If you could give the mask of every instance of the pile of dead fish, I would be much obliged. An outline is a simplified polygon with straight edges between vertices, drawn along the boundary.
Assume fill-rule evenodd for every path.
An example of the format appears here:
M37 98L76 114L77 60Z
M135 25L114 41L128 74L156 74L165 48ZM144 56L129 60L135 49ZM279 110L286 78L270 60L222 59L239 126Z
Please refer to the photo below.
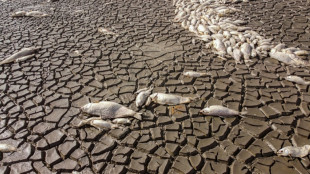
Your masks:
M236 64L244 63L248 65L247 63L253 61L253 58L260 57L265 57L269 54L273 58L292 66L310 66L309 62L303 60L300 56L309 55L307 51L302 50L295 48L287 48L282 44L276 46L272 43L272 39L266 39L255 31L253 31L251 27L247 27L243 26L248 23L243 20L235 20L231 18L233 13L234 14L240 11L233 7L226 5L228 3L233 3L240 2L240 0L231 0L233 1L223 0L218 1L212 0L198 0L194 1L188 0L174 0L172 4L176 7L175 14L176 12L175 21L181 23L181 26L191 32L195 33L198 38L206 42L206 47L211 48L223 59L232 58L235 60Z

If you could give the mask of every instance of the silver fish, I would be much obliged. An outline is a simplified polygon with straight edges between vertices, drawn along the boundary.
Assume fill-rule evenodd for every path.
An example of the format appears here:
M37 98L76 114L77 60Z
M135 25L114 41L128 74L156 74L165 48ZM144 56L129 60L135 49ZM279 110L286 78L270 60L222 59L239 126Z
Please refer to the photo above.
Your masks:
M152 101L159 104L166 105L175 105L189 103L197 98L188 97L184 97L176 95L171 94L159 93L153 93L148 99L146 105L149 105Z
M282 156L286 156L297 157L301 158L307 156L309 154L310 146L310 145L305 145L301 147L298 147L288 146L281 149L277 152L277 155Z
M223 42L219 39L215 39L213 42L213 46L218 52L218 54L222 55L222 56L226 54L226 48Z
M145 104L145 103L147 99L151 93L151 92L153 89L153 87L149 88L151 89L145 88L141 89L136 92L136 94L138 94L136 98L136 106L139 107L140 107Z
M190 71L186 71L188 72L183 72L184 77L185 76L192 77L199 77L206 76L209 74L207 73L198 72Z
M38 11L30 11L26 13L25 16L32 17L43 17L48 16L48 14Z
M241 51L243 54L244 60L245 62L250 60L250 59L252 48L250 45L251 44L245 43L241 45Z
M24 48L20 51L7 58L0 62L0 66L1 65L17 61L18 59L18 62L29 58L33 57L34 53L41 48L29 47L31 48Z
M217 116L223 117L236 116L240 115L242 114L237 111L233 110L220 105L212 105L214 106L207 107L201 110L200 113L204 115Z
M15 12L10 16L15 17L22 17L26 16L26 13L28 12L24 11L18 11L16 12Z
M141 113L138 113L126 107L114 102L108 101L101 101L103 102L95 103L89 103L85 105L82 107L81 108L82 111L87 113L91 115L94 115L101 116L102 119L113 118L131 117L135 117L137 119L141 120L142 118Z
M14 152L17 151L16 147L12 146L12 145L0 143L0 152L6 153L10 152Z
M305 50L300 50L296 51L293 53L299 56L305 56L309 55L309 52Z
M112 123L119 124L129 124L132 122L128 119L124 118L115 118L117 119L113 119Z
M99 32L106 35L115 35L117 34L108 29L101 27L99 27L98 29L98 33Z
M295 66L309 66L309 63L304 61L299 58L294 54L290 54L282 52L276 51L274 50L276 49L272 49L269 54L271 58L277 59L278 60L286 64L292 65Z
M78 125L77 125L73 127L79 128L85 125L87 125L87 124L97 128L97 129L102 130L102 129L104 130L108 130L113 129L118 127L118 126L111 123L107 121L101 119L101 117L91 117L93 118L86 119L81 121Z
M291 75L284 78L286 79L286 80L297 83L297 84L308 85L310 84L310 81L306 81L302 78L298 76Z
M241 59L242 55L241 51L237 48L236 47L233 51L233 57L238 65L238 63L241 64Z

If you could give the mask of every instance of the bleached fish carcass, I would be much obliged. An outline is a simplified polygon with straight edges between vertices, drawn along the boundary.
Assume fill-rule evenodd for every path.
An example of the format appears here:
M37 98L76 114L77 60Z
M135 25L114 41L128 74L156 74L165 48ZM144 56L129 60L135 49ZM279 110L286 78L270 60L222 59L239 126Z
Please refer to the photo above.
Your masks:
M106 28L100 27L99 27L98 29L98 33L99 32L103 34L110 35L115 35L117 34Z
M201 77L206 76L209 74L207 73L198 72L192 71L185 71L187 72L183 72L184 77L185 76L192 77Z
M241 51L237 48L236 47L233 51L233 58L235 59L236 63L237 64L241 64L241 59L242 55Z
M252 47L249 45L251 44L245 43L241 45L241 49L240 49L243 55L244 59L245 62L250 61L251 51L252 53Z
M286 80L297 83L297 84L308 85L310 84L310 81L306 81L302 78L298 76L291 75L284 78L286 79Z
M200 113L204 115L217 116L224 117L237 116L242 114L243 113L239 113L239 112L228 108L220 105L212 105L214 106L207 107L201 110Z
M100 130L108 130L113 129L118 127L118 126L113 124L108 121L102 120L101 117L91 117L93 118L89 118L81 121L78 125L77 125L73 127L79 128L85 125L87 125L87 124L92 126Z
M82 107L81 108L82 111L91 115L94 115L101 116L102 119L114 118L133 117L140 120L142 119L141 114L142 113L138 113L126 107L114 102L108 101L101 101L103 102L95 103L89 103L85 105Z
M28 47L30 48L25 48L21 49L21 50L0 62L0 65L9 63L14 62L18 62L23 61L30 58L34 57L36 52L41 48L32 47Z
M26 13L25 16L32 17L43 17L48 16L48 14L38 11L30 11Z
M151 89L145 88L141 89L136 92L136 94L138 94L136 98L136 106L139 107L140 107L145 104L145 103L147 99L151 93L151 92L153 89L153 87L149 88Z
M215 39L213 42L213 46L217 51L218 54L222 56L224 56L226 53L226 48L223 42L219 39Z
M152 101L159 104L166 105L175 105L189 103L197 98L189 97L184 97L172 94L158 93L153 93L148 99L146 105L149 105Z
M282 156L286 156L297 157L301 158L307 156L309 153L310 149L310 145L305 145L301 147L287 146L281 149L277 152L277 155Z
M8 144L0 143L0 152L6 153L11 152L17 151L16 147L13 146Z
M112 123L119 124L130 124L131 122L129 119L125 118L115 118L117 119L113 119Z

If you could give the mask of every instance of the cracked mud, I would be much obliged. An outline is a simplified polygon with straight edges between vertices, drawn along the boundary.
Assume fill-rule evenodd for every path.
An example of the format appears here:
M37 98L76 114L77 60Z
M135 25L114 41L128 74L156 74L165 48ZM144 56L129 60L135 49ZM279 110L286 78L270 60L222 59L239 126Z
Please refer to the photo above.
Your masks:
M0 154L0 173L70 173L74 171L84 173L254 173L310 173L310 161L308 156L301 158L279 157L273 152L287 146L301 146L309 144L310 128L309 114L310 90L308 85L301 85L285 80L286 75L297 75L309 81L310 75L308 68L298 68L285 65L274 59L266 58L259 60L249 68L245 65L236 65L234 60L223 60L206 48L204 42L197 40L193 43L194 35L173 21L175 13L171 2L160 0L142 1L138 0L122 1L81 0L77 1L60 0L55 2L39 1L8 1L0 2L0 56L1 60L24 48L33 46L41 48L34 58L21 62L2 65L0 69L0 143L6 143L18 148L16 152ZM287 45L309 50L309 7L304 0L275 1L258 0L233 5L243 11L238 17L249 21L248 26L263 34ZM81 113L80 107L90 102L98 102L103 100L114 101L143 114L142 121L131 118L131 125L116 129L102 131L87 125L77 129L72 127L87 116ZM136 90L154 85L153 93L171 93L187 97L197 97L201 99L189 104L170 106L152 104L146 108L138 109L135 104ZM223 105L240 112L247 111L245 117L224 118L198 115L200 109L211 105ZM38 10L49 14L50 16L39 18L10 18L11 13L21 10ZM182 75L184 71L196 71L209 73L204 77L186 77ZM104 34L97 31L99 27L107 28L116 34Z

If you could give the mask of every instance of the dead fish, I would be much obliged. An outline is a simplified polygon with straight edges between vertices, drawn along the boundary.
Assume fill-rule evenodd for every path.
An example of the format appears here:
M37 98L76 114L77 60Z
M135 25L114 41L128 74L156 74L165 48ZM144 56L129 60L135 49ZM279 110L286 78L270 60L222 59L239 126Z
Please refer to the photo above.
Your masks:
M297 83L297 84L308 85L310 84L310 81L306 81L302 78L298 76L291 75L284 78L286 79L286 80Z
M159 104L166 105L175 105L189 103L197 98L189 97L184 97L172 94L159 93L155 93L151 95L150 96L146 104L147 105L149 105L152 101Z
M204 25L200 24L199 24L197 29L200 34L206 34L204 33L210 34L210 32Z
M198 72L190 71L186 71L188 72L183 72L184 77L185 76L192 77L199 77L206 76L209 74L207 73Z
M99 32L106 35L114 35L117 34L113 32L108 29L101 27L99 27L98 29L98 33Z
M38 11L30 11L26 13L25 16L32 17L43 17L48 16L48 14Z
M22 17L26 16L26 13L28 12L24 11L18 11L16 12L15 12L10 16L15 17Z
M300 158L307 156L309 154L310 146L310 145L305 145L301 147L298 147L288 146L281 149L277 152L277 155L282 156L301 157Z
M29 47L31 48L24 48L20 51L16 53L11 56L0 62L0 65L9 63L14 62L18 62L23 61L32 57L33 57L35 52L41 48Z
M79 128L85 125L87 125L87 124L92 126L100 130L108 130L113 129L118 127L118 126L111 123L107 121L101 119L101 117L91 117L93 118L86 119L81 121L78 125L74 126L75 128Z
M236 116L241 115L244 113L239 113L239 112L225 107L220 105L212 105L214 106L207 107L201 110L200 113L204 115L217 116L223 117Z
M305 56L309 55L309 52L305 50L297 50L299 51L295 51L294 54L296 54L298 56Z
M248 23L247 21L243 20L236 20L232 22L236 25L244 25Z
M277 59L278 60L286 64L294 66L309 66L309 63L306 62L297 57L295 54L291 54L277 51L273 48L270 52L269 54L271 58Z
M227 48L227 53L231 56L233 57L233 50L231 46L230 46L228 47Z
M112 123L119 124L129 124L132 122L128 119L124 118L115 118L117 119L113 119Z
M11 145L7 144L0 143L0 152L6 153L10 152L14 152L17 151L17 148Z
M236 47L233 51L233 57L238 65L238 63L241 64L241 59L242 55L241 51L237 48Z
M95 103L89 103L85 105L82 107L81 108L82 111L91 115L96 115L101 116L102 119L113 118L131 117L135 117L136 119L141 120L142 118L141 113L138 113L126 107L114 102L108 101L101 101L103 102Z
M138 94L136 98L136 106L139 107L140 107L145 104L145 103L147 99L151 93L151 92L153 89L153 87L149 88L151 89L145 88L141 89L136 92L136 94Z
M215 39L213 42L213 47L217 50L219 55L224 56L226 53L226 48L223 42L219 39Z
M244 59L245 62L250 60L250 59L252 48L250 45L251 44L245 43L241 45L241 49L240 49L243 55Z

